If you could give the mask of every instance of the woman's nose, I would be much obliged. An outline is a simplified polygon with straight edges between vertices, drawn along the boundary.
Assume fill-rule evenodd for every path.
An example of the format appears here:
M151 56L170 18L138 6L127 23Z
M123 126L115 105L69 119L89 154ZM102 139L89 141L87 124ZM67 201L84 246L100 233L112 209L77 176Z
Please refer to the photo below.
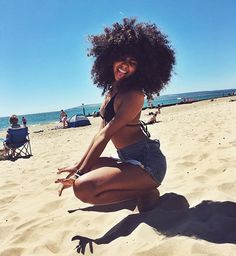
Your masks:
M128 69L128 63L122 63L121 66L121 68L125 71L129 70Z

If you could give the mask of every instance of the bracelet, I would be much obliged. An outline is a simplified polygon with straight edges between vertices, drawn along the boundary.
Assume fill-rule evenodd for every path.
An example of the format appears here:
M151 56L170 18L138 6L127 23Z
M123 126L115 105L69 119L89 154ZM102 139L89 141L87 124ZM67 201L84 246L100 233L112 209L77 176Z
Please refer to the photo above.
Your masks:
M75 180L76 179L83 175L83 173L81 173L81 170L77 170L74 175Z

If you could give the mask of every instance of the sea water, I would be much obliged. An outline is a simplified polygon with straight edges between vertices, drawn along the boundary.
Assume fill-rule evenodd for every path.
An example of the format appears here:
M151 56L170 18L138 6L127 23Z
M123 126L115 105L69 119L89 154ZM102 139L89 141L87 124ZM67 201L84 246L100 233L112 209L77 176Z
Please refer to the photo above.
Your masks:
M226 90L205 91L195 92L183 93L179 94L163 95L155 98L151 103L155 106L159 105L164 106L173 104L177 104L183 101L183 99L189 99L198 101L203 100L211 99L233 95L236 91L236 89L228 89ZM60 111L56 111L52 112L32 114L18 115L19 120L21 120L22 116L26 117L28 125L32 125L45 124L55 122L59 122ZM76 114L84 115L91 115L95 112L98 112L101 104L88 104L90 105L85 105L65 110L69 118ZM9 117L0 117L0 130L6 129L9 125ZM148 103L145 99L144 108L146 108Z

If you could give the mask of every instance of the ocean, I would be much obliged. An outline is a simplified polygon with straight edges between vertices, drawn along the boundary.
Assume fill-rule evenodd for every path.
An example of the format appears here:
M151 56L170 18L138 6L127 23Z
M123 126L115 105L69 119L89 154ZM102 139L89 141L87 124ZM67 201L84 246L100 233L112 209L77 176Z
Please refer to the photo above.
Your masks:
M185 99L190 99L196 101L211 99L215 98L224 97L232 95L236 92L236 89L225 89L227 90L204 91L184 93L177 94L163 95L155 98L152 102L153 106L157 106L159 104L162 106L177 104L181 102ZM19 120L21 120L22 116L26 117L27 121L27 125L32 125L45 124L55 122L55 123L59 121L60 111L53 112L42 113L32 114L18 115ZM91 115L94 111L98 112L101 104L88 104L90 105L85 105L65 110L69 118L76 114L87 115ZM0 130L6 129L9 125L9 117L0 117ZM149 103L145 100L144 105L145 109Z

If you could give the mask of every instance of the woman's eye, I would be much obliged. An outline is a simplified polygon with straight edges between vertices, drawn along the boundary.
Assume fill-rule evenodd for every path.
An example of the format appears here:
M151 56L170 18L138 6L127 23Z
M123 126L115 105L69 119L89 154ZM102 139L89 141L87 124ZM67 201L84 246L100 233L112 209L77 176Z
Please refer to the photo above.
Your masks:
M135 62L130 62L130 65L133 66L137 66L137 63Z

